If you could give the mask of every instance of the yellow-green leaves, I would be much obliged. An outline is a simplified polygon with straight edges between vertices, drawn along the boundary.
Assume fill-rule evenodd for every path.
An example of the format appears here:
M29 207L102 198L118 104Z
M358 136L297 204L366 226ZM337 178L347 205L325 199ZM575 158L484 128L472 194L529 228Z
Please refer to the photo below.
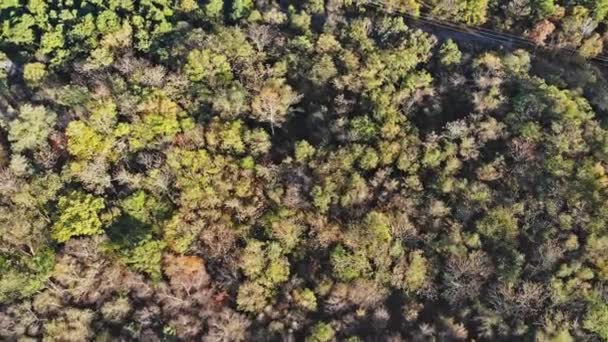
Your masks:
M350 252L341 245L337 245L331 253L330 258L334 273L336 278L343 281L350 281L360 277L368 276L371 271L371 266L365 255L361 252Z
M237 298L237 305L240 310L253 313L260 312L266 307L269 294L269 290L265 287L256 282L248 281L244 281L239 287Z
M584 328L589 330L599 335L604 340L608 339L608 306L604 298L603 300L598 293L594 293L589 300L587 313L586 314L583 323Z
M233 20L237 20L244 17L249 14L253 7L253 1L251 0L235 0L233 1L232 2L232 10L230 16Z
M335 336L335 332L331 325L324 322L319 322L313 326L309 334L304 341L309 342L329 342L333 340Z
M502 207L491 209L477 224L477 231L489 240L498 243L513 243L519 233L518 223L516 218L514 216L512 210Z
M139 106L140 120L130 125L129 141L131 148L136 150L158 144L169 142L181 131L184 126L189 126L189 119L185 118L185 114L178 104L173 101L162 93L157 93L147 99Z
M56 120L56 114L47 110L42 106L33 106L28 104L21 107L17 118L9 123L9 133L8 137L13 151L18 152L35 149L39 148L46 144L46 140L52 130Z
M65 43L63 29L63 25L57 25L54 29L43 34L41 38L39 51L43 54L49 54L52 52L59 56L60 49L64 46Z
M484 23L487 20L489 0L466 0L454 2L442 0L431 0L432 14L449 20L459 21L471 25L479 25Z
M241 258L240 268L242 268L244 274L249 277L255 277L261 274L265 267L265 259L263 249L264 244L259 241L250 241L247 245Z
M457 45L453 40L450 39L443 43L440 49L439 54L440 60L443 65L448 66L459 64L462 58L462 54Z
M137 271L147 273L153 280L158 280L162 277L161 269L162 253L166 245L163 241L153 240L144 240L132 250L128 252L128 254L124 260L129 265Z
M264 308L269 298L277 285L288 280L290 272L290 264L279 244L272 242L267 243L255 240L250 240L241 257L240 266L248 280L243 283L239 288L237 299L237 304L241 310L252 312L259 312Z
M203 81L211 85L220 84L224 84L233 78L230 64L225 55L216 53L208 49L204 49L202 50L193 50L188 55L184 71L192 81L198 82Z
M295 148L295 152L294 152L296 160L296 161L301 162L306 162L315 155L315 148L306 141L304 140L296 143Z
M289 263L284 254L283 250L278 243L265 243L255 240L251 240L245 249L241 259L241 267L243 271L250 279L255 280L261 284L271 288L277 284L287 280L289 273Z
M205 14L209 17L215 19L217 19L221 17L223 10L224 4L224 0L210 0L205 6Z
M68 150L70 154L79 159L85 160L90 158L108 153L111 146L110 142L101 134L97 132L83 121L72 121L68 126L66 133L68 140Z
M421 289L428 279L428 261L423 255L422 251L418 250L409 254L408 263L408 267L405 272L404 279L404 287L409 291L415 291Z
M52 229L52 238L58 242L65 242L74 236L89 235L95 235L103 233L102 211L105 207L104 199L83 192L75 191L71 191L68 195L60 197L57 207L59 217L54 221Z
M37 63L29 63L24 66L23 76L27 83L31 86L38 86L47 74L47 72L45 64L35 62Z
M293 295L297 305L309 311L317 311L317 300L315 294L312 290L306 288L304 289L294 291Z

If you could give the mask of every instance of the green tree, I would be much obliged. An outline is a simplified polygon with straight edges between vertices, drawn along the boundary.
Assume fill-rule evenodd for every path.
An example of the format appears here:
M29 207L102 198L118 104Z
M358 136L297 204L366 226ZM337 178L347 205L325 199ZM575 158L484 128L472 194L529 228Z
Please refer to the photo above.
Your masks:
M56 121L57 117L55 113L47 111L43 106L33 106L28 104L21 107L18 115L14 120L9 123L9 131L8 138L11 143L12 151L19 152L26 150L31 150L39 148L46 144L46 140L52 131Z
M479 25L485 23L487 19L489 0L464 0L460 1L438 0L433 0L431 3L431 12L436 15L465 23L469 25Z
M592 58L602 53L604 47L603 45L603 41L601 37L598 33L594 33L594 34L587 38L583 40L583 42L578 51L581 56L585 58Z
M310 311L317 311L317 300L315 295L312 290L305 288L307 289L298 290L294 291L294 298L297 304L302 307Z
M4 253L0 257L0 303L6 304L16 300L30 297L43 288L52 271L55 264L55 254L53 250L45 246L45 249L40 249L30 256L17 255L9 256Z
M490 210L477 224L477 231L483 236L490 240L497 243L513 243L519 232L517 220L510 209L502 207L498 207Z
M255 282L246 281L240 285L237 296L237 305L240 310L253 313L261 312L266 306L270 295L269 290L265 287Z
M605 301L600 298L598 294L593 294L589 299L587 311L583 324L584 328L597 334L601 338L605 340L608 339L608 306Z
M405 273L405 288L409 291L415 291L420 289L427 282L428 272L428 261L423 255L421 251L410 252L409 259L409 265L407 270Z
M52 238L58 242L65 242L74 236L102 234L104 225L102 218L102 210L106 207L103 198L95 197L89 194L77 191L71 191L68 195L60 197L57 205L58 217L54 222L52 228Z
M208 17L216 19L220 18L222 16L224 5L224 0L210 0L205 6L205 13Z
M532 8L537 12L539 17L544 18L545 18L554 14L556 8L555 1L556 0L536 0L532 1Z
M253 1L251 0L236 0L232 1L232 10L230 16L233 20L237 20L242 18L248 15L249 13L253 8Z
M201 50L193 50L188 55L184 71L193 82L204 81L211 85L220 84L224 84L232 79L232 73L231 66L226 56L222 54L216 53L208 49Z
M439 51L440 62L444 65L447 66L455 65L460 63L462 56L462 54L459 49L457 44L453 40L449 39L443 43Z
M24 66L23 76L26 81L29 85L34 86L38 86L47 74L46 66L42 63L29 63Z
M608 1L606 0L594 0L593 3L593 15L595 20L599 22L600 22L605 19L607 14L608 14Z
M330 259L335 276L339 279L345 281L350 281L360 277L368 276L371 271L371 266L366 256L361 253L354 253L346 250L343 246L339 245L334 248L330 255Z
M305 162L314 156L315 150L315 148L306 141L300 141L296 143L295 148L295 152L294 152L296 160L299 162Z
M335 336L335 332L333 328L328 324L323 322L319 322L313 326L309 334L304 341L309 342L328 342L333 340Z
M146 273L154 280L160 280L162 275L161 266L162 258L162 254L166 244L162 241L148 239L141 242L134 248L126 253L124 259L127 264L137 271Z
M96 156L108 154L111 146L111 142L101 134L97 132L91 127L84 122L75 120L70 122L66 130L66 134L68 139L68 150L72 156L83 160L90 159Z

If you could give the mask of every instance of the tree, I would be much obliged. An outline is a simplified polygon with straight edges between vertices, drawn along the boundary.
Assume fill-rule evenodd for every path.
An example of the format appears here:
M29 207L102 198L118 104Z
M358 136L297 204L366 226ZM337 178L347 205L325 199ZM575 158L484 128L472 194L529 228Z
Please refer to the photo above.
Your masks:
M439 54L441 63L446 66L449 66L460 63L462 56L457 44L453 40L449 39L443 43L440 49Z
M337 75L338 72L333 61L331 56L327 55L323 55L313 66L311 70L311 78L317 85L321 86L327 83L332 78Z
M304 162L313 157L315 152L315 148L306 141L300 141L296 143L295 148L294 154L297 161L302 162Z
M141 119L133 124L128 126L119 124L116 128L116 136L128 135L130 146L133 150L138 150L158 144L160 144L170 141L182 130L192 127L193 122L191 118L186 117L185 113L181 107L164 93L160 91L153 93L149 96L138 106L137 111Z
M132 267L134 270L148 274L153 280L160 280L162 273L161 268L162 256L165 246L165 242L149 239L140 242L133 250L126 251L124 258L125 263Z
M47 111L43 106L33 106L28 104L21 107L17 118L10 122L8 138L11 143L11 147L14 152L18 152L40 148L47 143L46 139L48 138L55 124L57 117L55 113Z
M600 35L595 33L584 40L582 44L579 48L579 53L582 57L587 58L591 58L596 56L602 53L603 49L603 41Z
M608 305L606 305L605 301L601 299L597 293L594 293L589 299L587 311L585 318L583 322L583 327L595 333L603 339L608 339Z
M539 17L544 18L548 17L552 15L553 15L556 10L555 0L536 0L532 2L533 9L537 12Z
M405 288L409 291L416 291L422 288L427 281L428 273L428 261L423 255L421 251L410 252L409 259L409 266L405 274Z
M127 298L123 297L119 297L115 299L116 300L105 302L101 309L101 312L104 319L113 323L118 324L124 324L124 321L132 310L132 306L130 302Z
M99 133L94 129L82 121L75 120L70 122L66 130L68 149L69 153L78 159L83 160L91 159L96 156L104 155L108 154L111 147L111 140Z
M26 81L32 86L38 86L47 74L46 66L42 63L29 63L24 66L23 76Z
M312 290L305 288L307 289L297 290L294 293L294 298L298 305L310 311L317 311L317 300L315 295Z
M608 1L604 0L596 0L594 1L593 2L593 15L595 20L599 22L600 22L605 19L607 14L608 14Z
M570 12L562 21L561 30L558 34L558 40L561 45L575 47L579 45L584 37L594 29L596 24L593 21L589 16L589 10L582 6L574 6Z
M416 16L420 14L420 10L421 4L416 0L389 0L383 4L388 12L404 12L409 13Z
M45 323L43 328L45 341L81 341L89 339L94 336L94 331L91 326L94 318L94 313L90 310L84 310L73 308L68 308L60 316Z
M251 323L246 317L227 308L224 308L219 314L211 316L208 322L209 330L203 338L203 342L242 342L249 339L248 329Z
M490 210L477 224L477 231L483 236L495 243L513 243L519 233L519 229L517 221L512 212L507 208L499 207Z
M487 15L489 0L473 0L459 1L435 0L431 2L431 11L433 14L441 17L453 19L457 21L463 22L469 25L479 25L484 23L487 19Z
M556 27L551 21L546 19L539 21L528 35L528 36L535 44L543 46L548 36L554 31Z
M45 246L45 249L36 251L30 255L24 255L4 253L0 258L0 288L0 303L8 304L14 301L30 297L43 288L55 264L55 253L49 248Z
M354 253L346 250L343 246L339 245L331 252L330 258L333 269L337 278L344 281L350 281L360 277L367 276L371 271L371 267L366 257L361 253Z
M210 281L209 276L207 273L203 259L195 256L175 256L171 254L166 254L163 258L163 267L164 273L170 278L170 285L177 292L183 291L187 294L208 286Z
M335 336L335 332L332 327L328 323L320 322L313 326L309 334L306 338L306 342L328 342L333 340Z
M259 93L253 98L251 106L252 108L252 116L256 119L263 122L269 122L273 133L275 125L280 126L286 121L290 106L298 102L301 97L295 93L290 86L286 84L284 79L275 79L273 78L266 81Z
M470 253L464 256L451 256L446 265L446 271L442 277L442 281L444 288L442 295L445 299L452 303L459 303L465 300L474 298L478 296L484 284L494 273L494 266L488 256L483 252L478 250Z
M590 263L594 265L596 269L596 277L603 280L608 278L608 253L606 253L608 246L608 237L604 236L599 238L596 234L591 234L588 239L586 246L587 257Z
M52 231L52 237L58 242L65 242L74 236L102 234L104 225L102 218L102 210L106 207L103 198L99 198L83 192L77 191L73 191L68 194L59 198L57 209L59 215L53 224Z
M224 0L210 0L205 6L205 13L207 17L217 19L221 17L223 11L224 5Z
M191 80L196 82L203 81L211 85L220 85L228 82L233 78L231 67L226 56L222 54L216 53L208 49L204 49L202 50L194 50L189 53L187 58L187 62L184 70L186 74Z
M230 15L230 16L233 20L237 20L242 18L246 16L252 10L253 6L253 1L251 0L234 0L232 3L232 11Z
M266 307L269 294L269 290L263 286L255 282L246 281L239 286L237 297L237 303L239 310L247 312L255 313L260 312Z

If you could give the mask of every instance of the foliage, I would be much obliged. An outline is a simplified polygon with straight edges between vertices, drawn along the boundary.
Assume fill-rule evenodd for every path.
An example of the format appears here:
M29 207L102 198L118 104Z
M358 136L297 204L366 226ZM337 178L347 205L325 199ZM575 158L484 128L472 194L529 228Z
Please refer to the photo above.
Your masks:
M262 122L269 122L272 130L274 130L275 125L280 126L286 119L290 106L297 102L298 98L297 94L292 89L289 85L285 84L285 79L271 79L267 80L257 96L256 95L252 101L252 113L253 117Z
M443 65L448 66L460 63L462 56L457 44L451 39L445 42L441 47L439 53L440 60Z
M39 85L42 80L43 80L47 73L46 66L41 63L29 63L24 66L23 75L24 79L29 83L35 86Z
M0 279L0 303L8 303L15 300L30 297L43 288L53 268L55 255L51 249L38 251L33 257L6 257L0 254L0 275L3 275Z
M9 133L8 137L11 142L11 147L13 151L18 152L39 148L44 145L54 126L56 121L56 114L49 112L42 106L33 106L28 104L21 107L19 111L19 116L9 123Z
M185 72L192 81L204 81L211 84L225 83L229 81L232 77L231 67L225 55L214 53L213 51L205 49L206 50L197 50L191 51L188 55L185 67Z
M427 340L448 341L586 341L607 339L606 282L608 278L608 84L600 63L604 53L606 1L573 1L405 0L365 1L139 0L26 1L0 0L0 341L127 341L241 341L256 340L359 341ZM451 31L446 26L468 26L513 39L507 44L465 30Z
M513 241L517 236L519 232L517 222L512 213L506 208L497 208L489 211L487 215L477 224L477 229L481 235L487 238L491 241L498 242L506 242Z
M338 246L331 252L331 263L336 277L341 280L348 281L367 275L369 273L371 268L368 261L362 253L355 253L348 251L342 246Z
M326 323L320 322L314 326L311 330L310 334L306 338L306 342L327 342L333 340L335 333L333 329L330 325Z
M602 339L608 339L608 306L605 301L596 294L591 298L589 305L590 307L587 313L583 322L583 326L587 329L598 334Z
M58 217L55 221L52 228L52 238L58 242L65 242L74 236L103 234L104 225L102 218L102 211L106 206L103 198L95 197L93 195L78 191L72 191L66 195L60 197L57 206Z
M147 240L142 242L129 252L124 261L130 266L137 271L147 273L153 280L159 280L161 276L161 268L162 252L165 245L162 241Z

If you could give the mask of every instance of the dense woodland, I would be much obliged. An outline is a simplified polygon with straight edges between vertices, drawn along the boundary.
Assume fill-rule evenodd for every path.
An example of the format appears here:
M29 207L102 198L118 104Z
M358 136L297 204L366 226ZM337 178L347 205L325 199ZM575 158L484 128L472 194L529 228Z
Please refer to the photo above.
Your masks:
M471 341L522 341L559 342L608 340L608 98L607 65L601 64L608 20L608 0L308 0L0 0L0 341ZM498 48L420 27L417 16L481 27L534 41L536 49Z

